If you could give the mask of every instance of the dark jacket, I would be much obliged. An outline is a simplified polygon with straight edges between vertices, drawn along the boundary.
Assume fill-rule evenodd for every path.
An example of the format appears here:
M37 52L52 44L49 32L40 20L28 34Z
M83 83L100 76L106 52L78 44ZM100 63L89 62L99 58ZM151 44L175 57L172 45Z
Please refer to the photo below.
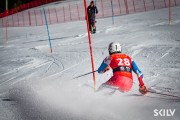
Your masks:
M98 11L98 10L96 6L91 7L91 5L89 5L87 9L88 15L88 19L91 20L95 20L95 12L97 15Z

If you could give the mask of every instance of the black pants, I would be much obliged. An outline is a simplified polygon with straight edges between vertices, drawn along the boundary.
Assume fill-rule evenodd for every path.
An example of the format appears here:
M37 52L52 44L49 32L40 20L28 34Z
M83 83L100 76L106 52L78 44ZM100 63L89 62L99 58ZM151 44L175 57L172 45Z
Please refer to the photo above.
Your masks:
M92 31L92 27L95 27L95 21L91 19L89 19L89 30Z

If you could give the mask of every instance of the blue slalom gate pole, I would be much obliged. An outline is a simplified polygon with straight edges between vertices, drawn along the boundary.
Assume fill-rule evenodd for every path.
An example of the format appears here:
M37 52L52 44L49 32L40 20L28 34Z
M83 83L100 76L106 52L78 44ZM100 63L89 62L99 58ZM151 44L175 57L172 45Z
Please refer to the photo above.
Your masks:
M114 15L113 4L112 0L111 0L111 4L112 12L112 23L114 26Z
M46 12L44 8L43 9L45 18L47 31L48 35L49 45L50 43L50 50L52 54L52 45L50 37L49 26L48 28L48 23L46 15Z

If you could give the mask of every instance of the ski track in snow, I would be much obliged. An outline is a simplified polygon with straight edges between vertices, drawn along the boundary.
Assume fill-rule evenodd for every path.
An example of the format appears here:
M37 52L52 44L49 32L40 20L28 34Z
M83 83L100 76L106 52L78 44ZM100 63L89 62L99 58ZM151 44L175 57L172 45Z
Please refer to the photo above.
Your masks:
M49 53L49 49L47 33L44 26L38 27L31 27L9 28L9 38L8 45L4 44L5 38L3 32L0 32L0 79L0 119L5 120L81 120L117 120L121 119L132 120L138 120L142 119L151 120L157 119L158 120L180 120L180 101L174 98L157 95L150 93L143 97L138 92L138 81L134 74L134 85L132 89L129 93L121 93L117 91L111 95L105 95L102 93L94 93L93 86L93 79L91 74L77 79L72 78L91 71L91 62L87 37L85 20L67 23L48 26L52 36L53 53ZM179 14L180 6L172 8L174 18L169 26L167 19L167 9L152 11L139 14L115 17L115 25L111 25L111 18L99 19L97 23L97 33L91 35L92 40L93 52L96 70L103 60L108 54L107 47L110 42L117 41L121 43L124 52L130 55L136 62L144 74L144 81L147 86L159 92L169 93L173 94L180 95L180 54L180 30L180 18ZM153 109L177 109L174 117L153 117ZM112 75L111 69L109 72L102 74L96 74L97 83L97 87L108 80ZM78 24L79 30L76 29ZM4 30L2 27L0 30Z

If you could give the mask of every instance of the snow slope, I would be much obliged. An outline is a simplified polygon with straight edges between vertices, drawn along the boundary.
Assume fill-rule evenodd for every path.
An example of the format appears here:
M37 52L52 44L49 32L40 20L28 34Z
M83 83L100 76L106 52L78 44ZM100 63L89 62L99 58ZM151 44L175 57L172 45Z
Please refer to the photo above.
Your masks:
M53 53L51 54L49 49L47 33L45 26L34 27L8 28L8 44L6 44L5 35L5 28L0 28L0 115L0 120L118 120L122 119L129 120L180 120L180 100L170 97L166 97L148 93L145 97L140 95L138 91L138 81L134 74L134 85L132 91L128 93L121 93L117 91L113 95L109 96L102 93L95 93L93 89L93 84L92 75L88 75L77 79L71 79L74 77L91 71L91 67L85 20L70 23L58 24L49 26L53 48ZM146 85L158 91L173 94L180 95L180 38L180 7L173 7L173 21L169 26L168 21L168 9L163 9L149 12L117 17L115 17L115 24L111 25L111 18L99 19L97 23L97 34L92 35L93 47L93 51L95 59L95 68L97 69L102 61L108 54L107 47L110 42L116 41L121 43L123 47L123 52L130 55L134 59L141 69L144 74L144 80ZM173 117L154 117L154 109L177 109ZM110 78L112 74L111 71L101 75L96 73L97 79L97 87Z

